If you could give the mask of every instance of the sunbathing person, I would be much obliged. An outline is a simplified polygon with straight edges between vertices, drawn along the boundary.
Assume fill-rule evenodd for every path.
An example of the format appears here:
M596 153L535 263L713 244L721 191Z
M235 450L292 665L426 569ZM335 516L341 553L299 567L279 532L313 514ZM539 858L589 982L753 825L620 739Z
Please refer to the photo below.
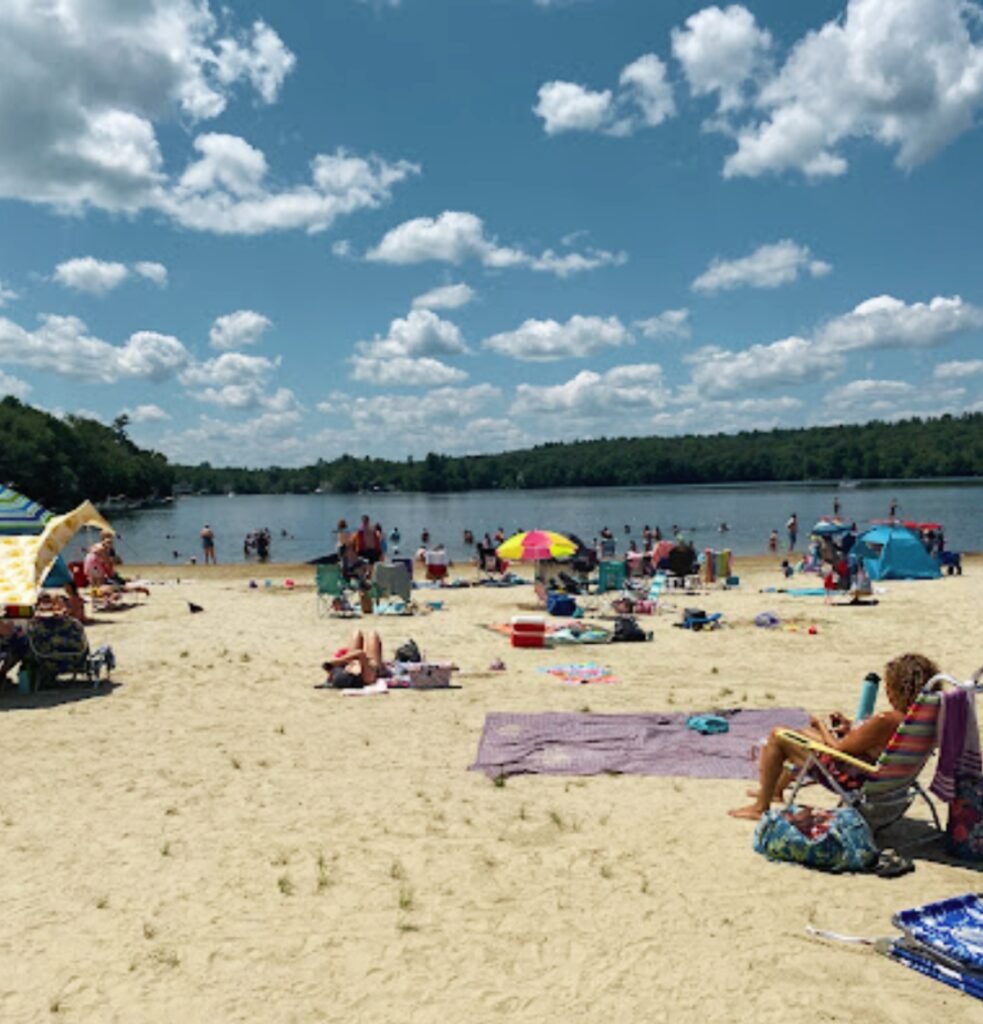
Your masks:
M927 657L917 654L905 654L888 662L885 671L885 691L892 708L853 725L843 713L834 712L827 722L812 716L810 730L801 730L803 734L854 757L875 763L903 720L910 706L929 680L939 672L937 666ZM782 727L775 727L761 752L759 767L759 785L754 804L727 812L733 817L757 820L781 794L790 779L785 762L800 766L807 760L808 753L782 735ZM821 755L844 789L859 788L867 777L863 771L839 763L830 755Z
M358 689L374 684L381 677L387 674L383 664L382 645L378 634L371 630L364 634L360 630L356 630L348 647L340 648L333 657L323 663L322 667L328 674L325 684L328 688L343 689Z

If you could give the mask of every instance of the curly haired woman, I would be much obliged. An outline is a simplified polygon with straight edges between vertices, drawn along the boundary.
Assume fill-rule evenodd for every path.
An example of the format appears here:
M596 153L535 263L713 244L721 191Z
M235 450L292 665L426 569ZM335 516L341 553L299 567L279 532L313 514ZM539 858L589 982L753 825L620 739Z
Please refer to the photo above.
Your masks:
M885 690L891 709L854 724L840 712L834 712L826 722L812 716L810 728L802 733L842 752L874 764L904 719L909 708L923 688L939 671L934 662L922 655L909 653L894 659L887 664L885 671ZM775 727L761 752L759 768L759 787L753 805L734 809L728 812L733 817L757 820L781 794L788 777L785 768L786 761L801 766L806 760L807 752L786 738L781 727ZM854 788L864 781L862 770L844 767L828 755L823 755L828 766L834 771L845 788Z

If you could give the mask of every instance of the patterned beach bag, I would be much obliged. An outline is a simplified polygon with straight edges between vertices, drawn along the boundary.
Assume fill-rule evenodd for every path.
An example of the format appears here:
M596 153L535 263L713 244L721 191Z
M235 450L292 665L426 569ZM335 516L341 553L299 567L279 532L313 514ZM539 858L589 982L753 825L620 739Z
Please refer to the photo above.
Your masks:
M855 872L868 870L876 864L879 854L870 829L863 817L854 808L839 808L831 810L793 807L766 811L757 825L754 837L754 849L771 860L787 861L832 872Z
M946 834L946 850L953 856L963 860L983 863L983 779L976 777L964 777L957 780L955 798L950 802Z

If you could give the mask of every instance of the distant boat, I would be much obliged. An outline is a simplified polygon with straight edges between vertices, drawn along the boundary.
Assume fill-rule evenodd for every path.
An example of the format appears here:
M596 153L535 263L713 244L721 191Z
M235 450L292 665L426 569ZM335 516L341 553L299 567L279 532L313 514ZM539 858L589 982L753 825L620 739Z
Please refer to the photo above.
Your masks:
M859 481L847 479L841 479L838 484L839 489L849 490L857 488L859 485Z

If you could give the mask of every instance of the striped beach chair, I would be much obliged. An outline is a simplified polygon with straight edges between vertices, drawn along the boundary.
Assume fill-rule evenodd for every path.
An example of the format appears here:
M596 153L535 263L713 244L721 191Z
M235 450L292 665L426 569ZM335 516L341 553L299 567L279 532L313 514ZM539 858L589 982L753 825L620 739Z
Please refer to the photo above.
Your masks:
M904 815L916 797L921 796L928 805L936 828L941 832L942 828L935 806L917 778L935 751L942 698L940 686L943 681L955 682L946 676L937 676L926 684L876 762L871 764L792 730L782 731L785 737L808 752L808 758L797 778L789 802L793 804L801 786L809 779L817 781L838 795L842 805L853 807L861 813L873 830L877 831L896 821ZM838 765L849 766L864 773L864 781L855 789L847 788L823 759L825 754Z

